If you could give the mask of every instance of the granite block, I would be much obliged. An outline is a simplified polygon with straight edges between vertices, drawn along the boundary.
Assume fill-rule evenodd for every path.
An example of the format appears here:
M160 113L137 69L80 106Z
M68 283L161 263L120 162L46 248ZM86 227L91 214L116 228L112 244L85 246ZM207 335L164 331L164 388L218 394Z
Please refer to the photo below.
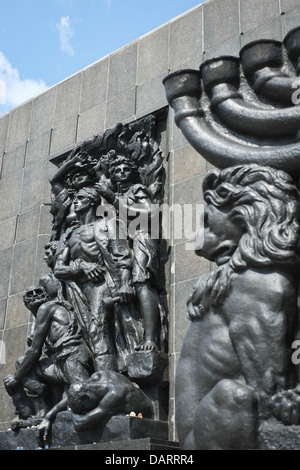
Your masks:
M241 37L241 45L243 46L248 43L258 39L272 39L282 41L282 31L281 16L278 16L277 18L263 22L258 26L250 30L245 32Z
M74 115L70 120L61 122L59 125L54 126L51 137L50 153L52 154L56 152L63 152L63 149L67 148L70 146L75 144L76 140L78 120L78 116Z
M203 45L202 41L203 33L202 27L203 11L203 7L202 5L190 12L181 16L173 21L170 22L170 38L169 61L169 69L182 68L182 64L184 64L189 60L195 60L195 64L200 64L202 57Z
M299 6L299 0L280 0L280 8L281 12L287 12L291 10L297 9Z
M45 159L49 154L50 146L51 132L50 130L28 141L26 151L26 160L25 162L26 166L31 164L39 160Z
M163 78L167 75L167 68L164 73L157 76L141 84L137 87L136 102L136 114L141 117L144 115L148 114L166 106L167 106L167 102L164 87L162 83Z
M265 0L252 0L249 3L249 0L240 0L240 17L241 31L244 32L248 31L256 27L262 23L267 21L276 17L280 14L280 9L279 2L275 1Z
M74 119L78 115L79 109L79 104L81 87L81 83L82 73L79 73L57 85L57 91L56 104L53 124L56 126L60 125L60 123L67 122Z
M164 73L168 70L168 63L169 29L168 25L164 25L151 33L140 38L138 45L138 55L137 78L137 83L138 85L144 82L149 82L153 78Z
M11 150L4 154L2 168L2 176L4 177L16 171L21 170L24 166L26 146L26 144L23 144Z
M5 249L13 245L15 241L16 228L17 220L17 216L12 217L1 222L0 223L0 251Z
M31 315L29 310L25 306L23 300L23 292L22 294L18 294L8 297L7 302L6 326L6 328L13 328L17 326L23 325L29 322Z
M30 123L32 106L31 100L24 105L16 108L10 113L10 118L9 122L7 139L6 150L7 152L15 148L25 144L28 139L29 135L29 127Z
M128 90L114 98L109 100L107 103L106 124L106 128L112 127L119 122L125 123L133 120L134 118L136 106L136 89L135 87Z
M38 136L45 133L49 132L53 124L55 105L56 101L57 87L54 87L41 94L33 100L32 105L32 112L30 125L29 140L32 140Z
M105 128L106 104L104 103L91 108L85 112L81 113L78 119L78 123L77 142L80 142L93 136L104 132Z
M214 48L233 37L239 35L239 1L237 0L215 0L211 2L204 3L203 8L203 30L204 42L203 47L204 51L211 48Z
M6 297L0 299L0 330L4 330L3 329L5 325L6 313L6 309L7 299ZM1 335L0 339L2 339L2 332Z
M11 268L13 249L12 247L0 251L0 264L1 268L0 275L0 298L6 297L8 294L9 285L10 279Z
M8 129L9 120L10 116L11 115L7 114L1 117L0 118L0 153L2 153L5 151L6 147L6 141Z
M16 241L17 243L31 238L38 234L39 227L39 223L40 207L38 206L34 208L19 215L17 224Z
M109 75L108 89L108 93L107 98L109 100L123 93L128 90L132 89L136 84L137 64L137 42L135 42L125 47L110 56Z
M106 98L107 91L108 73L109 59L107 58L99 61L87 68L82 71L82 84L80 102L80 114L100 104L105 102Z
M42 201L44 185L45 171L45 165L44 161L39 161L25 168L24 173L20 206L20 211L21 213L40 205Z
M26 289L33 284L34 276L34 269L36 257L36 238L30 238L32 239L22 242L15 245L13 258L12 263L11 276L10 291L10 295L22 292Z

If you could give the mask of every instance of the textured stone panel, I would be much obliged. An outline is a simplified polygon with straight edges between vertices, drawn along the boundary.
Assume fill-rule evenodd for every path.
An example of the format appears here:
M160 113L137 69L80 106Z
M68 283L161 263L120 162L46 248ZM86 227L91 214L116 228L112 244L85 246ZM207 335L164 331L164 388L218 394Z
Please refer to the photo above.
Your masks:
M286 34L292 29L300 25L300 7L298 7L298 8L292 11L287 12L283 17L284 25L284 35Z
M279 3L278 1L262 0L240 0L240 15L241 31L243 32L247 31L256 27L263 22L274 17L278 16L280 12Z
M24 166L25 154L26 148L26 144L23 144L18 147L6 153L5 154L3 158L2 171L2 176L6 176L14 172L23 168Z
M20 212L24 212L42 203L43 192L44 186L45 164L43 161L32 164L26 168L25 168L24 172L23 187L22 191L20 208Z
M6 297L8 293L10 278L10 276L12 260L13 249L11 247L4 250L0 251L0 264L1 268L0 275L0 298Z
M15 362L18 358L24 354L27 348L28 324L23 325L5 330L3 336L3 340L6 346L6 363L0 367L0 382L2 385L4 375L8 373L13 373L15 370ZM4 420L9 418L9 414L8 416L4 416ZM8 401L11 403L11 397ZM2 408L2 400L1 402L1 410ZM13 405L11 405L13 410Z
M14 244L15 238L17 220L17 216L13 217L5 220L1 222L0 223L0 251L5 249Z
M204 3L203 8L204 22L203 20L204 30L204 50L213 48L222 43L239 34L239 4L238 0L215 0L211 2Z
M34 270L36 255L36 238L31 239L20 243L15 246L12 263L11 277L10 290L10 295L16 294L24 291L33 284L34 274Z
M150 80L143 83L137 87L137 95L136 112L138 116L141 116L153 112L153 111L166 106L166 100L164 88L162 82L162 80L166 74L166 72Z
M30 320L31 315L29 310L25 306L23 300L23 294L18 294L9 297L7 301L6 329L8 329L25 324L27 324Z
M170 43L169 64L169 68L172 69L178 67L187 62L187 60L196 57L200 64L203 49L202 38L202 15L203 9L202 4L199 8L195 8L189 13L183 15L174 21L170 21Z
M299 7L299 0L280 0L281 12L286 12L295 9Z
M31 116L32 102L29 102L24 105L17 108L10 113L10 119L9 123L7 140L6 151L10 150L24 144L28 140L30 120Z
M108 99L114 98L116 96L130 89L135 86L136 82L137 64L137 42L130 45L121 49L121 50L110 56L109 78L108 89Z
M237 35L228 40L223 42L212 48L208 49L206 49L204 54L203 57L203 61L216 57L224 55L231 55L236 56L241 47L241 38L244 36Z
M78 125L77 142L80 142L88 138L101 133L104 131L106 110L106 104L104 103L90 109L79 116Z
M43 204L40 208L40 216L39 233L42 234L49 234L50 238L52 220L52 216L50 213L50 205Z
M79 73L61 83L57 87L57 92L56 105L54 119L54 126L56 126L60 123L75 119L78 114L79 110L79 104L81 85L81 80L83 74Z
M86 69L82 71L82 85L80 103L80 113L83 113L88 110L96 106L101 103L105 103L107 91L108 71L109 59L107 58L92 65Z
M73 118L60 124L60 125L54 127L52 132L51 143L50 153L54 153L62 150L74 144L76 140L77 129L77 125L78 117L73 117Z
M2 201L0 205L0 220L6 219L14 216L18 214L20 196L22 185L22 177L23 171L19 171L12 174L5 178L1 179L0 188L0 201Z
M186 303L189 295L192 290L192 287L197 277L194 279L190 279L190 280L177 283L172 286L172 298L171 302L173 315L173 324L170 333L170 342L172 345L171 351L178 352L181 350L182 341L184 337L185 333L189 326L190 322L187 317L186 312Z
M43 93L34 99L32 105L32 111L30 128L29 139L33 139L38 136L47 132L50 130L53 124L55 104L56 100L57 87L54 87Z
M186 180L198 174L202 174L206 172L206 161L190 146L189 145L176 149L174 152L174 160L173 158L174 166L174 183Z
M6 311L7 298L1 298L0 301L0 330L2 330L3 329L5 325ZM1 332L0 339L2 339L2 334Z
M170 28L166 25L141 38L138 44L138 64L137 83L149 82L154 77L163 73L167 74L168 68L168 50L169 36L168 32Z
M133 88L119 95L115 98L108 101L107 104L106 128L110 128L119 122L125 123L134 119L135 111L135 88Z
M6 141L8 128L9 120L9 114L7 114L0 118L0 153L2 153L5 151L6 145Z
M50 145L51 132L50 130L46 132L33 139L28 141L26 152L26 158L25 162L26 166L39 160L44 160L49 153Z
M270 39L281 40L282 31L281 16L278 16L277 18L270 20L265 21L258 26L244 33L241 37L241 44L242 46L252 41L259 39Z
M201 273L205 272L210 270L209 264L205 260L201 259L195 255L194 251L190 250L186 250L186 246L185 243L178 244L174 247L175 253L175 261L176 265L175 276L175 283L187 280L193 279L201 275Z
M26 240L35 236L38 234L39 227L39 223L40 207L38 206L34 208L19 215L17 224L16 243Z

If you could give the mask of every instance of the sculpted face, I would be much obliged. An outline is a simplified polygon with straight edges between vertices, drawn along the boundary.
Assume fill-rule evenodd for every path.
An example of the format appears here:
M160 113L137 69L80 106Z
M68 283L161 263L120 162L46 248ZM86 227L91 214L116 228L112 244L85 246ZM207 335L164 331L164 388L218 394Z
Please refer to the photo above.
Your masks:
M118 165L115 170L115 179L116 181L121 183L125 183L129 182L131 177L132 171L130 167L125 163L121 163L123 164Z
M84 193L80 191L79 191L77 195L75 197L73 202L74 204L74 212L77 213L84 212L88 210L92 204L90 198Z
M203 232L196 238L202 242L196 244L195 249L196 254L209 260L215 262L219 265L228 261L236 249L241 237L244 232L241 226L236 221L234 222L227 211L222 210L210 203L206 207L204 213L204 227L202 228Z
M55 259L55 251L51 248L46 248L45 251L44 259L47 264L49 267L53 267Z
M31 310L38 308L41 305L48 300L48 295L45 289L41 286L33 286L26 291L23 297L24 303L27 308Z

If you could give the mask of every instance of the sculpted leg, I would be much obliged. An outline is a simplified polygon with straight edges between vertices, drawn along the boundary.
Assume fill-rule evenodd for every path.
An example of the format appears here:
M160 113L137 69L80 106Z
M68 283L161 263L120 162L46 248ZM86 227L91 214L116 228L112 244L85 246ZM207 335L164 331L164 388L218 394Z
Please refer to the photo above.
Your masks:
M185 445L189 448L189 440L194 442L197 449L216 450L245 449L253 449L257 448L257 443L256 439L258 419L257 402L253 390L233 380L225 379L221 381L202 399L195 412L194 428Z

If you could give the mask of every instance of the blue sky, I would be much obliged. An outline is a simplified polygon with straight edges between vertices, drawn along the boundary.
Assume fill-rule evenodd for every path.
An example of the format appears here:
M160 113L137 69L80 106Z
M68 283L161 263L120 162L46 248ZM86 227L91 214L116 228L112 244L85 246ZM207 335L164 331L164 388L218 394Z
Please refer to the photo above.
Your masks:
M0 0L0 116L6 112L87 66L199 4L202 0Z

